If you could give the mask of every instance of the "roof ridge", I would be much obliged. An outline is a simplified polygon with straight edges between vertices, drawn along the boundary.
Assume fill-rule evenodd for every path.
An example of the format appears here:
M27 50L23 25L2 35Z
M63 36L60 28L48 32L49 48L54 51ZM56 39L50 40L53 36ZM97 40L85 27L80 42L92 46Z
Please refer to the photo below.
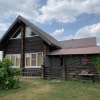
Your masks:
M76 40L86 39L97 38L95 37L85 37L87 38L82 38L74 39L64 40L58 41L61 42L65 41Z

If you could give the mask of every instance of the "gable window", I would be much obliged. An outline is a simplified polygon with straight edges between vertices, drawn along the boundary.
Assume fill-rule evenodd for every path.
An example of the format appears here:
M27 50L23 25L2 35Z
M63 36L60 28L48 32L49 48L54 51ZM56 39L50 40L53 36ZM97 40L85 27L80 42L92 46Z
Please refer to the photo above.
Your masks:
M10 61L11 61L13 65L12 64L12 68L20 68L20 54L8 54L7 53L6 58L10 59Z
M26 27L26 37L29 37L38 36L35 32L28 27Z
M16 39L21 38L21 27L19 27L15 32L11 39Z
M21 32L15 37L17 38L21 38Z
M28 68L41 68L41 66L43 62L43 53L41 52L39 53L26 53L25 56L25 67Z

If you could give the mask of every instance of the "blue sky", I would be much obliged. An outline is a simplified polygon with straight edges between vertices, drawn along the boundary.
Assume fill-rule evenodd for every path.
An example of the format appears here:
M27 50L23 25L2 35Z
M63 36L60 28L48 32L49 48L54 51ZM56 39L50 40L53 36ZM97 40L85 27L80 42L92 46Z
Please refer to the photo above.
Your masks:
M100 44L100 0L23 0L13 0L8 2L8 0L0 0L0 39L2 36L9 27L11 25L18 15L20 15L25 18L27 19L39 27L43 30L50 34L58 40L62 40L76 38L95 37L97 37L97 43Z

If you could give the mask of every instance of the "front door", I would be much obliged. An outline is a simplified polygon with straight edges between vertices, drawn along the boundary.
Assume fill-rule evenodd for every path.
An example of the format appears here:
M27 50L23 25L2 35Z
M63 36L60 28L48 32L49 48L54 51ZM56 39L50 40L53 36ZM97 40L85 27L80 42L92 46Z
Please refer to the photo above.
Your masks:
M59 57L57 58L51 58L51 78L56 78L60 79L62 76L62 71L61 62L61 58Z

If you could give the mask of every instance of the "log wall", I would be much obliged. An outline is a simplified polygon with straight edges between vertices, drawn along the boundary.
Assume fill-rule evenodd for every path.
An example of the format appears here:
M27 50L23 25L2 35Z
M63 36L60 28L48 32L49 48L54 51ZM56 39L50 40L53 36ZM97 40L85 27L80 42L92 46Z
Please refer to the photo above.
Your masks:
M85 65L81 63L83 62L80 60L82 60L82 56L66 57L68 56L64 57L64 59L66 70L65 71L66 75L66 79L69 80L79 80L83 78L83 79L87 78L79 75L82 71L83 70L87 71L91 74L95 74L94 75L93 77L95 81L99 79L98 74L95 68L96 67L94 67L89 63ZM88 77L87 80L89 79Z
M23 72L32 73L32 76L41 76L41 68L25 68L24 67Z
M30 37L26 38L25 39L24 43L25 41L24 48L25 53L41 52L44 52L44 47L45 45L43 40L38 36L34 37ZM20 55L21 51L21 39L10 39L6 44L4 49L4 53L7 54L18 54L19 53Z
M87 70L90 74L94 74L93 79L95 81L99 80L98 74L94 66L93 67L90 63L86 64L87 65L82 64L82 57L85 55L82 55L68 56L67 55L62 57L59 56L59 58L63 58L63 61L61 65L62 69L62 77L60 77L58 78L69 80L82 80L83 79L90 80L90 78L84 77L79 75L82 71L83 70ZM45 59L43 60L45 60L44 73L44 77L46 78L50 77L51 79L51 73L52 69L51 71L52 66L51 61L52 57L48 56L50 57L48 57ZM52 63L56 63L58 62L54 62ZM55 58L57 57L55 56L54 56Z
M11 39L5 44L4 49L4 55L7 54L20 54L21 52L21 39Z
M48 45L38 36L34 37L28 37L24 39L24 45L23 50L24 48L24 53L30 53L39 52L43 52L44 55L46 55L47 51L47 47ZM21 39L10 39L6 44L4 50L4 55L9 54L21 54L22 48ZM29 72L33 72L33 75L37 76L41 76L41 68L24 68L25 66L23 68L25 69L22 71Z
M44 41L38 36L34 37L25 38L25 45L24 50L25 48L25 53L29 53L38 52L44 52Z

